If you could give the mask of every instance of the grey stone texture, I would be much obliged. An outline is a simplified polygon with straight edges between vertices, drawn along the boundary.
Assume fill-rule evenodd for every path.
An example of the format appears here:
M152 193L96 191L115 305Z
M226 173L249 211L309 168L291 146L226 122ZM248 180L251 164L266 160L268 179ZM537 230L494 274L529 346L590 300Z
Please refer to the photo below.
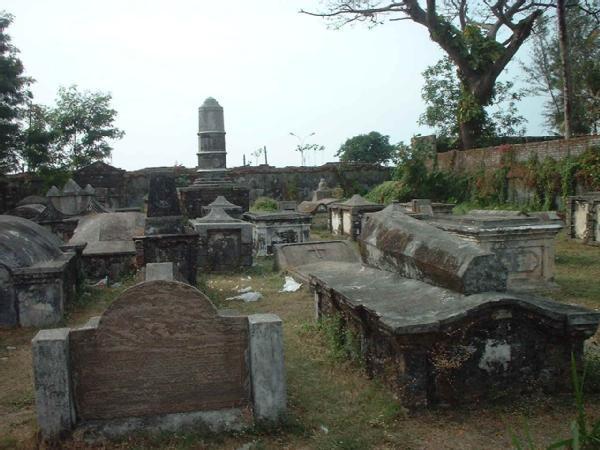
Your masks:
M202 211L203 215L209 214L211 210L219 208L223 210L230 216L235 219L241 219L243 211L242 207L231 203L226 198L222 196L218 196L215 200L206 206L202 207Z
M201 218L190 221L198 237L199 246L198 251L198 267L204 271L228 271L237 270L243 267L250 267L252 263L252 224L229 216L223 209L215 207L211 209L208 215Z
M137 267L143 267L150 263L173 262L176 266L178 271L184 278L186 282L192 285L196 285L197 280L199 242L199 234L189 231L188 232L179 234L172 234L140 236L136 236L132 239L135 245Z
M178 274L177 267L171 262L165 262L161 263L148 263L145 268L145 281L155 281L159 280L168 281L183 281L181 276Z
M325 178L321 178L318 185L317 189L313 192L312 199L313 202L317 202L321 200L334 197L332 188L330 189Z
M191 186L179 188L181 200L188 218L199 218L205 213L203 209L216 200L220 196L227 198L232 203L241 207L244 212L249 210L249 189L232 182L226 163L226 148L223 109L214 98L208 97L199 109L199 144L197 177Z
M255 314L248 317L250 342L249 347L250 367L252 383L253 406L256 419L271 422L278 422L286 412L287 391L284 362L282 321L279 317L273 314Z
M363 361L369 375L379 377L394 390L408 407L453 403L475 403L502 395L515 395L538 390L547 392L564 391L570 387L571 351L580 362L583 352L583 341L595 333L600 319L600 313L540 298L497 292L485 292L468 295L401 276L397 273L377 269L354 263L327 262L313 267L310 274L311 285L315 290L316 308L319 314L341 316L340 336L354 336L348 345L353 345Z
M75 427L75 438L123 437L137 431L153 432L195 430L218 432L243 429L256 420L279 421L285 412L285 383L281 319L273 315L242 316L234 314L219 314L208 298L192 286L174 281L148 281L136 285L122 293L109 307L102 317L93 318L83 327L75 329L42 330L34 340L34 367L39 424L42 436L52 439L62 437Z
M245 220L252 223L253 227L253 244L256 256L265 256L273 254L275 244L304 242L309 240L312 217L305 213L277 211L278 212L248 212L243 215Z
M37 422L43 438L49 440L55 440L60 438L72 428L75 422L75 412L72 395L69 361L69 328L59 328L48 330L40 330L32 340L32 349L36 404Z
M153 174L150 178L150 182L148 198L147 217L180 216L181 212L174 178L168 175L162 174Z
M347 201L332 203L328 205L328 229L333 235L348 236L354 241L361 232L362 224L362 218L365 213L379 211L383 209L384 205L374 203L367 200L357 194L348 199Z
M128 206L126 183L125 177L127 172L125 170L114 167L101 161L97 161L76 171L73 175L74 180L81 186L90 185L94 187L96 200L106 208L113 210L123 207Z
M311 269L316 265L326 262L335 262L360 263L361 259L357 250L353 244L347 241L340 240L338 241L312 241L300 243L288 244L279 244L274 246L274 266L276 270L287 272L304 282L308 282Z
M82 256L83 268L85 273L88 278L96 279L106 277L112 280L117 280L125 275L135 271L136 259L136 249L132 238L143 233L146 219L144 214L137 212L120 212L118 213L110 213L98 214L82 217L79 221L77 227L68 243L70 245L85 245Z
M474 242L486 251L490 251L497 255L501 262L508 270L507 288L515 290L534 290L554 288L555 262L555 237L564 227L556 213L522 213L518 211L494 211L474 210L465 215L439 215L426 219L432 225L456 235L470 242Z
M446 203L432 202L428 199L414 199L409 202L404 203L400 203L400 205L406 208L409 212L416 213L431 215L448 214L452 214L453 208L457 205L453 203Z
M600 245L600 192L589 192L581 195L573 196L568 197L566 208L566 227L568 237L588 245Z
M0 294L0 326L49 326L57 323L63 318L64 306L75 297L77 283L79 276L79 260L76 252L64 252L60 249L63 244L56 236L41 226L29 220L13 216L0 216Z
M364 262L375 267L396 272L404 276L421 280L432 284L468 294L489 291L501 291L506 290L507 270L494 253L482 249L475 244L443 232L434 226L406 215L392 205L379 212L365 214L359 242L360 251Z

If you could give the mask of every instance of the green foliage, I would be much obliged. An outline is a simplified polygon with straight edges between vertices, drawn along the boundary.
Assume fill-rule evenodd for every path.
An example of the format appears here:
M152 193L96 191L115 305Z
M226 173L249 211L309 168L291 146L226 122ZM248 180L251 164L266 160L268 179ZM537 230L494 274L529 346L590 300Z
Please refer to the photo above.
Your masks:
M574 135L581 135L600 132L600 36L596 19L578 8L567 8L567 31L569 43L569 62L571 66L572 90L572 131ZM563 83L562 64L557 30L551 17L538 21L533 39L529 61L521 66L527 75L531 95L544 95L547 100L544 106L544 114L548 128L554 133L562 133L564 120ZM592 0L588 5L590 10L600 9L600 1Z
M524 125L526 121L523 116L519 115L516 106L516 102L522 99L523 93L515 90L512 82L496 82L493 95L488 105L482 105L459 79L454 65L449 57L444 57L434 65L429 67L423 72L424 82L421 95L427 106L425 112L419 117L419 123L434 128L439 137L453 141L451 146L455 148L459 140L459 125L464 122L473 121L479 123L480 129L477 145L482 146L489 145L493 137L503 135L523 135L525 131Z
M348 326L340 314L334 314L319 318L315 328L325 339L329 357L336 361L342 361L348 359L354 362L361 363L361 356L360 339Z
M579 374L576 360L574 354L571 357L571 371L575 401L575 405L577 411L575 419L570 424L571 437L557 441L547 447L548 450L554 449L590 450L600 448L600 419L592 423L588 418L585 407L584 383L586 378L586 374L589 366L586 363L582 375ZM513 445L519 450L540 448L534 442L530 434L528 429L525 430L526 442L521 441L513 432Z
M358 135L348 139L341 145L335 156L338 156L342 162L358 162L374 164L384 164L393 157L395 150L395 146L389 143L389 136L380 134L379 132L371 131L370 133Z
M108 140L121 139L125 133L113 125L118 112L110 106L112 98L109 93L85 91L79 91L76 85L67 88L59 88L56 104L50 114L50 120L51 126L56 134L56 144L58 151L63 156L63 164L72 169L78 169L95 161L104 159L110 156L112 149Z
M271 198L267 197L258 197L251 208L254 211L274 211L278 210L278 205L277 201Z
M0 11L0 174L7 173L17 168L19 149L22 145L21 122L24 108L31 95L27 88L34 81L24 75L24 67L18 56L18 49L11 44L11 39L6 31L13 20L13 16L4 11Z
M394 180L385 182L373 188L365 197L372 201L387 204L393 201L408 201L415 198L428 198L434 201L461 203L456 212L464 212L469 209L479 208L512 209L527 211L552 210L564 205L568 196L574 194L576 186L581 186L587 191L600 190L600 147L591 147L579 156L566 158L559 161L549 158L539 162L536 158L532 158L525 164L514 162L514 152L507 145L501 160L501 167L496 169L482 169L462 175L440 170L436 166L435 157L425 140L413 139L413 147L399 143L397 157L398 165L395 170ZM525 186L533 191L533 198L529 203L522 205L511 204L509 197L509 176L516 176L524 180ZM556 202L557 198L562 198L562 205Z

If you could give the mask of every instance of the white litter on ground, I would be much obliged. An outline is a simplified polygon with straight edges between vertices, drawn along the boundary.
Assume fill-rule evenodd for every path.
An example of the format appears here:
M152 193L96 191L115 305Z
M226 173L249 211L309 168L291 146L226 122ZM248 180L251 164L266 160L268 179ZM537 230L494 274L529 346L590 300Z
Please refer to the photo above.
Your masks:
M252 287L249 286L238 290L237 292L240 293L246 293L252 291Z
M298 290L302 285L302 284L295 281L292 277L286 276L285 278L285 282L282 288L279 292L294 292Z
M245 293L232 297L226 298L226 300L242 300L245 302L254 302L259 300L262 298L262 294L258 292L245 292Z

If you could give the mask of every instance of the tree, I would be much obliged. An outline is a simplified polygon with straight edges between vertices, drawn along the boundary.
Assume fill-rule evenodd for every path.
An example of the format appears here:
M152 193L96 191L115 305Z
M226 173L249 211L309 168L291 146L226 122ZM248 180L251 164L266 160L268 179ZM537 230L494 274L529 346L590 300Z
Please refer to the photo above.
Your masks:
M25 114L25 127L23 131L23 140L19 156L24 171L37 172L43 168L56 168L62 165L61 157L56 150L55 142L56 138L56 132L51 128L50 121L50 109L42 105L34 104L30 101Z
M461 89L457 112L460 139L463 148L474 148L485 125L485 108L494 100L497 79L529 36L537 20L551 4L522 0L499 0L492 2L484 1L446 0L440 8L436 1L403 0L395 2L387 2L379 0L328 0L325 12L315 12L300 11L306 14L333 19L338 27L355 21L366 21L373 25L380 24L385 16L393 20L410 20L427 28L430 38L441 47L456 67Z
M596 17L582 8L567 8L566 23L566 30L568 34L569 50L568 60L571 67L571 95L570 135L581 135L600 132L600 26ZM539 22L534 35L530 61L527 65L523 65L532 94L546 96L547 100L544 106L544 114L548 128L553 132L567 134L565 127L565 96L564 71L558 33L549 18ZM599 9L600 3L596 0L589 7Z
M105 159L111 155L112 149L108 140L121 139L125 133L113 125L118 112L110 106L112 98L109 93L85 91L80 92L74 84L68 88L59 88L56 104L49 114L51 126L55 134L57 150L61 155L65 165L72 169L77 169L98 160Z
M301 155L301 165L304 166L306 162L305 155L305 153L307 153L311 151L316 152L320 151L324 151L325 147L323 145L313 144L308 144L300 143L302 144L298 144L295 150L299 152Z
M355 136L346 140L340 147L335 156L339 157L342 162L358 162L376 164L384 164L391 159L394 155L396 147L389 142L389 136L380 134L379 132L373 131L372 132Z
M0 15L0 174L8 173L17 167L18 153L22 141L21 126L20 120L23 115L23 109L30 94L28 88L33 80L24 75L24 67L17 55L18 51L11 43L11 37L5 32L14 19L12 15L2 11Z
M423 72L424 84L422 91L422 97L426 104L426 109L419 119L420 124L435 128L438 138L447 141L450 147L455 147L460 128L458 119L461 95L461 86L454 66L448 57L444 57L434 65L429 67ZM484 109L480 135L477 140L480 146L491 145L491 139L496 136L523 135L525 131L524 124L527 120L517 113L516 102L522 98L523 92L515 91L512 82L502 82L498 81L495 88L494 97L489 106Z

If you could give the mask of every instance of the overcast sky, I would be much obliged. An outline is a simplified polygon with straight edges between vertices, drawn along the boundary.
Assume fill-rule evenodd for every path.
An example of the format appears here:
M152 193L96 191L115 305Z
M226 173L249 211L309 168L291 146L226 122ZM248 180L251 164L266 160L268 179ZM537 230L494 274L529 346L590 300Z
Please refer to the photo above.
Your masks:
M293 150L298 142L289 132L302 136L316 133L305 142L325 145L326 151L317 157L316 163L336 160L333 155L348 137L374 130L391 136L391 142L408 141L414 133L429 133L416 122L425 108L420 96L422 84L421 72L443 55L429 38L425 29L408 21L390 23L371 29L363 25L330 31L322 19L297 14L300 8L318 7L316 0L230 0L226 2L199 0L113 0L93 1L71 0L4 0L2 8L16 17L8 31L30 76L36 79L33 90L37 103L53 104L58 87L76 84L83 89L109 91L118 114L117 125L127 133L123 139L114 143L112 164L129 170L157 166L171 166L177 163L192 167L197 163L197 109L208 95L215 97L224 108L229 167L241 165L244 152L247 156L266 144L270 165L300 165L300 155ZM530 99L521 104L521 112L529 119L528 134L542 134L540 99ZM518 75L518 65L512 63L509 75ZM526 59L527 52L521 49L520 57Z

